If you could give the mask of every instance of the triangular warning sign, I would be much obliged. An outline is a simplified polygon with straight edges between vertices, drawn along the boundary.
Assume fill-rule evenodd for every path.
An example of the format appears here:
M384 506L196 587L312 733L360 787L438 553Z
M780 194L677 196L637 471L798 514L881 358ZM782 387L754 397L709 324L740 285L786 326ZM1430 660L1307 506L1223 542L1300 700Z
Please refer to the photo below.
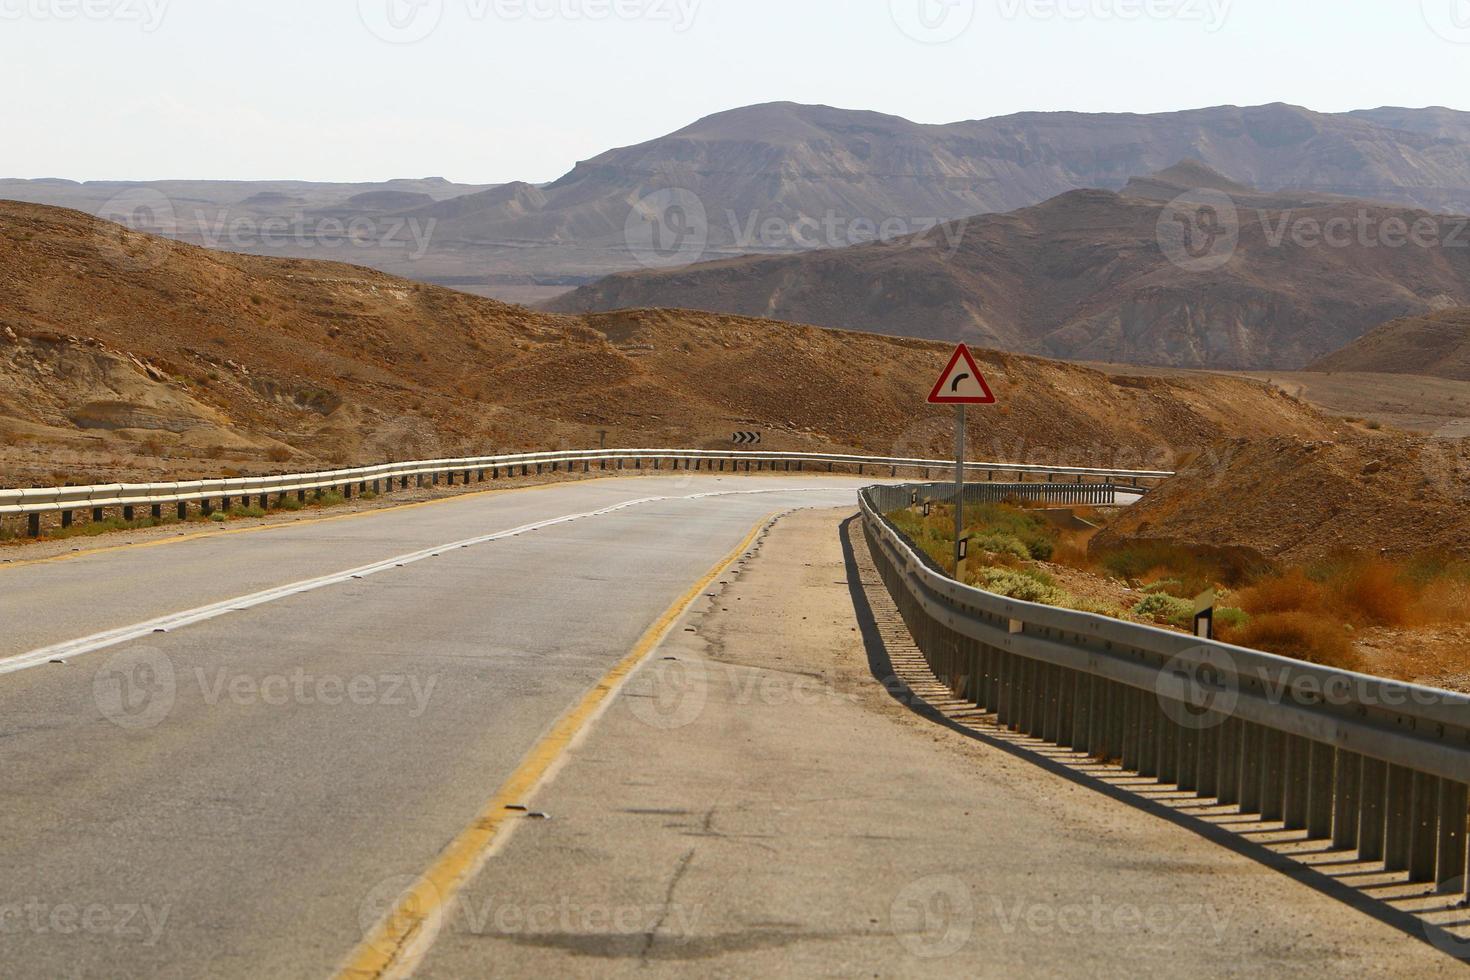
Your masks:
M928 400L932 404L995 404L997 400L967 346L961 343Z

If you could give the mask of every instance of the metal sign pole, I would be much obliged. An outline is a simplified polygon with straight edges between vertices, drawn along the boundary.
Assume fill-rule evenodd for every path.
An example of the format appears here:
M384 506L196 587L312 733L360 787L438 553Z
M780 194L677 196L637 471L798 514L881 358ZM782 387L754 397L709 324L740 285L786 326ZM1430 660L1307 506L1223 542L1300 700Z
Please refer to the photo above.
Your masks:
M956 443L955 496L955 539L956 580L962 580L964 556L963 540L964 534L964 502L966 447L966 406L961 404L957 406Z

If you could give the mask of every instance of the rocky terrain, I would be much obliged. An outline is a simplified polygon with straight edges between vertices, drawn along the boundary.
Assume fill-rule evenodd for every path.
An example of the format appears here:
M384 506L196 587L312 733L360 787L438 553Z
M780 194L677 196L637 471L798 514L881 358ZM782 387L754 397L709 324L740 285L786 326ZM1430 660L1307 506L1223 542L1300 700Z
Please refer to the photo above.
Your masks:
M1470 381L1470 309L1459 308L1422 316L1398 319L1382 325L1340 350L1320 359L1310 366L1310 370L1323 373L1372 372L1415 375L1459 381Z
M1470 559L1470 441L1367 435L1330 441L1277 438L1226 442L1200 457L1141 503L1118 516L1092 543L1100 550L1129 542L1159 541L1201 548L1244 549L1272 563L1310 563L1347 551L1401 560L1435 552Z
M921 404L950 351L946 345L707 314L648 310L585 316L553 316L348 265L250 257L201 249L124 229L69 210L0 203L0 483L22 485L263 472L465 453L590 446L729 446L733 431L758 428L772 449L860 449L880 455L945 455L952 442L951 414ZM1004 404L972 418L975 453L1011 462L1060 462L1171 468L1222 438L1257 433L1327 440L1343 426L1264 383L1211 376L1158 378L1113 374L1026 356L989 353L980 358Z
M1255 192L1195 163L1181 164L1121 189L1072 191L1035 207L953 223L908 239L790 256L731 259L676 270L619 274L554 300L547 308L567 313L649 306L675 306L911 336L966 340L985 346L1065 359L1232 370L1300 368L1392 318L1470 304L1470 220L1325 196ZM1169 201L1201 190L1200 208L1180 211ZM1417 229L1420 239L1392 246L1400 229Z
M614 272L641 268L645 257L630 247L629 227L642 219L635 207L645 196L676 188L697 202L698 215L680 215L696 231L694 247L676 250L675 261L839 247L867 240L888 220L885 237L919 230L930 223L1028 207L1075 189L1121 190L1134 175L1153 173L1186 158L1200 160L1237 183L1296 196L1326 194L1369 199L1437 212L1470 213L1470 114L1446 109L1378 109L1333 115L1288 105L1226 106L1159 114L1032 113L930 126L874 112L777 102L718 113L662 138L601 153L550 184L513 183L497 187L456 185L434 180L408 180L379 185L244 184L177 181L143 184L0 181L0 197L100 212L105 206L153 194L154 229L190 242L254 254L348 261L424 281L519 302L539 301ZM288 232L253 234L267 220ZM220 234L238 220L251 234ZM806 229L805 219L824 226L816 235Z

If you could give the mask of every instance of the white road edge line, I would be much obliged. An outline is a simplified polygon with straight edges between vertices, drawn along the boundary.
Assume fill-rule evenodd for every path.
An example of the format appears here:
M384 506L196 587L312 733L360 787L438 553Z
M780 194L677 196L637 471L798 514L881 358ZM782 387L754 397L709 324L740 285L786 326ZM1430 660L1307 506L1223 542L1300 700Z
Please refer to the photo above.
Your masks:
M243 612L268 603L374 575L440 556L446 552L493 542L583 519L598 517L645 504L729 496L795 493L843 492L837 488L810 487L711 492L685 496L657 496L628 501L599 510L564 516L511 529L430 548L321 577L298 582L160 617L140 623L45 647L0 660L0 675L12 674L59 660L67 660L116 646L153 634L166 633L211 620L231 612Z

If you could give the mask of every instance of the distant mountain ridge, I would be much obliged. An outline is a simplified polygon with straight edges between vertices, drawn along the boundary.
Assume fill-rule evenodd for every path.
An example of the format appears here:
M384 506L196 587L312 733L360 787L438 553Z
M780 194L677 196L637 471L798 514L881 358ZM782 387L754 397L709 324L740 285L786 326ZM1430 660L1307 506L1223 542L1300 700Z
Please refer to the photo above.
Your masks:
M1257 193L1191 161L1112 190L1071 191L1033 207L953 223L922 235L890 242L792 255L727 259L679 269L618 274L554 300L546 309L579 313L651 307L679 307L931 339L964 340L999 349L1064 359L1214 369L1294 369L1304 366L1391 318L1470 304L1470 220L1321 194ZM1189 251L1205 220L1217 222L1219 253ZM1393 244L1412 230L1424 236L1426 246ZM1201 210L1177 209L1174 200L1199 202Z
M1470 308L1457 308L1417 317L1407 317L1384 324L1343 348L1315 362L1309 369L1320 372L1370 372L1423 375L1470 382Z
M433 203L380 198L345 212L387 224L402 220L436 223L426 253L413 259L372 244L332 256L401 275L519 301L533 301L610 273L640 268L644 263L628 239L638 203L648 195L676 188L691 195L708 220L695 259L782 253L856 243L852 231L894 220L903 233L921 230L928 223L1027 208L1074 189L1122 190L1130 179L1194 158L1232 182L1274 193L1335 195L1401 204L1436 212L1470 213L1470 113L1443 108L1412 109L1388 107L1331 115L1281 103L1247 108L1226 106L1156 114L1027 113L933 126L875 112L773 102L714 114L661 138L599 154L548 185L465 186L439 181L397 181L325 194L299 182L258 185L256 191L284 193L298 200L276 204L277 211L328 209L336 216L351 195L381 191L430 194ZM98 206L125 185L0 180L0 197L98 212ZM753 236L747 232L767 220L787 225L832 217L840 234L823 232L816 242L792 235ZM199 199L217 206L216 183L176 181L150 185L188 209ZM321 257L309 248L277 245L238 248L258 254ZM252 196L235 184L235 203ZM248 217L265 217L258 199Z

